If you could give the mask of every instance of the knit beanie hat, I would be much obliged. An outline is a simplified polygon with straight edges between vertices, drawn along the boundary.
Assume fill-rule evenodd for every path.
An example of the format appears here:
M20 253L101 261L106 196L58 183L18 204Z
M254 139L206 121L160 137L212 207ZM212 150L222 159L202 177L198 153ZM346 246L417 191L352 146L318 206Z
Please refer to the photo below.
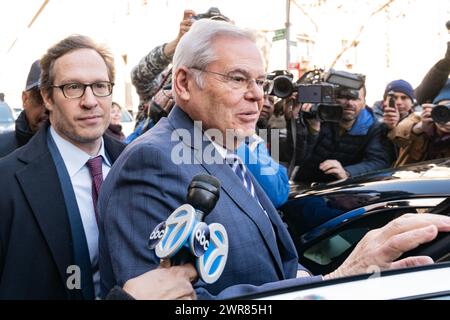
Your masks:
M386 98L387 94L391 91L405 93L403 94L407 95L414 103L415 101L414 91L410 83L404 80L400 79L399 80L395 80L389 83L386 87L384 94L384 98Z

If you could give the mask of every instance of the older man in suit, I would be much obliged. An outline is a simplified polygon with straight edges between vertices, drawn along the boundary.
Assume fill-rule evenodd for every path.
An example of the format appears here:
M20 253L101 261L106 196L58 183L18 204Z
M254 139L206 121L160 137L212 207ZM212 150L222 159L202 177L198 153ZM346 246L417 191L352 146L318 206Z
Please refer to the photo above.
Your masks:
M167 218L170 213L186 201L186 190L192 178L198 173L209 173L221 181L221 194L216 206L206 218L205 223L217 222L224 225L229 235L229 255L223 273L216 283L210 284L199 281L194 285L199 298L224 298L252 292L310 281L320 281L322 276L296 278L299 268L297 254L287 230L267 196L253 177L236 157L235 150L244 137L253 134L263 103L265 72L262 59L253 34L228 23L206 20L196 22L181 40L174 55L173 79L172 86L177 104L167 118L160 120L157 125L127 148L115 164L103 186L99 202L101 219L99 246L102 288L105 292L116 283L120 284L149 268L158 266L159 260L153 251L146 248L147 239L155 226ZM373 263L383 268L431 262L428 258L407 259L392 263L393 259L420 242L431 240L439 230L450 230L441 217L432 217L428 220L409 216L392 225L369 234L353 252L351 258L327 278L363 272ZM393 247L392 242L401 230L404 241ZM429 226L425 231L416 233L410 229ZM227 158L234 158L238 165L229 165Z

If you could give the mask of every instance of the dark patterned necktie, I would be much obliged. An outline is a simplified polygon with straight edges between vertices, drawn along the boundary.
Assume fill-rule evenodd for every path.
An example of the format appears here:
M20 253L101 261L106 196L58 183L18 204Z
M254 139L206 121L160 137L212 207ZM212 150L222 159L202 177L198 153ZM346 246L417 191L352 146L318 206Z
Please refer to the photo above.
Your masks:
M92 199L94 207L95 215L98 224L98 218L97 205L98 197L100 190L101 185L103 181L102 168L102 156L97 156L87 161L87 165L92 178Z

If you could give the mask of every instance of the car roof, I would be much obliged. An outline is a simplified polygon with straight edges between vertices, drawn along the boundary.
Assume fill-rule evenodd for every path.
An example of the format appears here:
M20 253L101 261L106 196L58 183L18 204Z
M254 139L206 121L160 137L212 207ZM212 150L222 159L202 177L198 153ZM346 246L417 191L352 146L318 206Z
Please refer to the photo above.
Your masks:
M398 168L392 168L378 171L349 179L323 184L307 189L302 189L302 186L295 184L291 186L291 193L290 198L296 198L300 196L313 195L319 195L349 192L355 193L362 192L366 193L371 190L384 191L402 191L406 194L411 193L416 193L421 189L420 193L426 193L427 190L434 194L436 189L441 189L439 186L444 190L448 189L448 185L450 178L450 159L447 158L418 163ZM436 186L429 189L425 188L428 185Z

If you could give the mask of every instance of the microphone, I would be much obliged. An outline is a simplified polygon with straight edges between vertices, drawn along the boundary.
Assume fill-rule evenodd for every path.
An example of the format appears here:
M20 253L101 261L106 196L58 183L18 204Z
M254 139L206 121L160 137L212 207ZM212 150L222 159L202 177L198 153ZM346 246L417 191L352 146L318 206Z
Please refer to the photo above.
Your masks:
M180 206L164 221L157 225L149 237L148 247L155 250L156 255L160 258L171 258L173 264L183 264L189 262L194 262L201 279L207 283L213 283L219 278L224 269L228 254L228 237L225 229L222 224L214 223L209 226L204 222L205 217L213 210L220 196L220 183L215 177L205 174L199 174L193 178L188 188L187 197L187 203Z

